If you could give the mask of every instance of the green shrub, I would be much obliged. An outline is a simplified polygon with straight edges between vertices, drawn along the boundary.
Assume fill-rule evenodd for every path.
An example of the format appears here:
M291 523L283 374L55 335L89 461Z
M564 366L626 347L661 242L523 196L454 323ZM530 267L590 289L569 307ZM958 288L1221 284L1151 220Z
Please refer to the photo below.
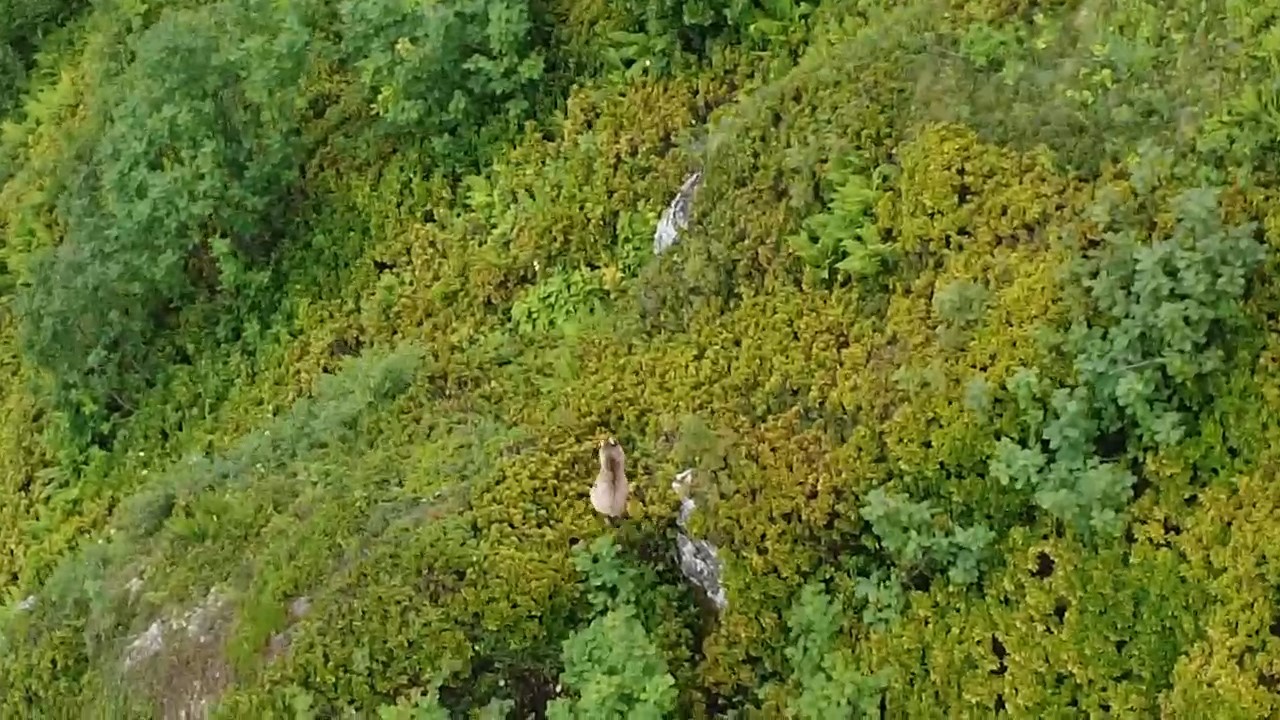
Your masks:
M105 128L80 157L67 160L82 165L56 200L56 211L64 218L66 234L55 247L40 247L30 259L26 289L17 299L29 356L53 375L58 406L73 413L73 431L84 440L101 435L112 415L131 410L147 380L162 368L156 338L174 327L183 308L211 292L248 293L260 288L264 278L253 260L272 253L282 230L270 221L297 178L302 149L297 114L310 34L299 18L263 12L253 6L224 3L206 11L171 11L137 37L133 59L111 89L112 105L104 111ZM227 37L219 23L230 23L240 32Z
M944 347L955 348L961 347L967 338L967 331L982 318L989 293L986 287L969 280L957 280L937 289L933 299L933 309L941 324L938 328L939 340Z
M798 48L805 36L805 21L817 4L792 0L625 0L609 2L604 0L579 0L574 2L552 3L557 16L556 29L565 65L578 72L600 71L620 78L661 77L683 72L700 61L714 58L734 46Z
M561 272L548 277L530 289L522 296L513 301L511 309L512 323L517 332L529 334L541 334L563 327L579 316L599 312L607 295L601 278L595 273L580 270L570 273Z
M578 631L565 641L563 661L565 668L559 679L566 689L576 694L575 699L556 699L547 706L547 717L559 720L580 719L629 718L652 720L668 717L675 707L677 696L675 684L662 655L649 639L632 606L628 604L618 604L583 630Z
M602 534L588 546L575 549L574 563L585 582L593 618L587 626L575 631L563 644L562 662L564 667L559 679L560 686L574 695L552 701L547 708L548 718L661 718L670 716L675 709L678 693L663 651L650 640L644 625L655 625L662 620L662 607L654 602L661 593L657 576L647 567L635 565L624 559L611 536Z
M945 571L950 582L962 586L978 581L980 566L994 538L994 533L981 525L969 528L958 526L943 528L927 502L912 502L906 497L877 488L868 494L860 515L868 521L882 548L897 567L899 577L905 582L917 575Z
M1223 368L1227 351L1222 342L1248 325L1241 305L1253 270L1261 263L1265 253L1247 225L1224 227L1214 191L1186 190L1174 198L1170 237L1141 243L1132 230L1105 233L1103 247L1073 267L1074 277L1089 293L1078 301L1084 311L1067 332L1064 345L1073 354L1077 386L1054 388L1045 401L1045 389L1031 370L1012 375L1007 388L1015 396L1027 434L1023 445L1007 437L999 440L990 468L993 477L1016 488L1033 487L1038 505L1085 531L1119 532L1124 522L1118 513L1130 497L1135 478L1127 468L1107 457L1099 445L1106 435L1120 434L1125 450L1133 454L1178 443L1184 437L1185 423L1208 406L1206 379ZM1124 208L1099 208L1109 223L1116 212L1131 225L1139 215L1124 215ZM1041 451L1043 441L1051 455Z
M536 93L543 88L543 55L536 43L531 5L523 0L455 0L426 4L395 0L371 2L346 2L340 7L341 55L359 74L368 100L390 128L405 135L428 135L434 161L443 164L457 161L458 147L474 147L474 133L497 121L508 126L526 117Z
M808 584L802 588L788 615L790 644L784 652L789 663L794 693L787 702L788 716L813 720L835 717L847 718L876 717L880 711L881 696L891 675L886 671L867 677L858 672L851 653L839 645L840 630L844 623L841 604L829 598L819 584Z
M435 691L426 695L412 695L399 701L394 705L385 705L379 708L378 713L379 720L448 720L450 716L447 710L439 704L438 696Z
M1078 276L1099 319L1072 328L1069 344L1076 351L1076 368L1082 384L1091 389L1102 412L1098 421L1106 432L1127 424L1144 445L1171 445L1184 435L1182 415L1206 404L1203 378L1223 368L1227 349L1221 344L1246 327L1242 304L1252 275L1265 258L1265 247L1255 239L1253 224L1229 225L1223 221L1215 190L1202 188L1182 192L1172 200L1173 227L1170 236L1143 244L1132 230L1105 231L1103 248L1082 263ZM1130 228L1138 219L1118 208L1110 222Z
M834 189L826 211L805 219L802 231L790 238L791 245L816 279L825 285L854 281L884 282L880 277L892 268L896 251L891 244L884 242L875 215L876 207L884 193L885 177L892 174L892 168L880 167L868 177L848 169L833 175L828 181Z
M3 0L0 4L0 16L6 19L0 30L0 121L20 104L21 93L29 86L27 75L34 65L37 53L48 48L43 47L48 41L48 37L62 27L68 25L90 5L84 0Z

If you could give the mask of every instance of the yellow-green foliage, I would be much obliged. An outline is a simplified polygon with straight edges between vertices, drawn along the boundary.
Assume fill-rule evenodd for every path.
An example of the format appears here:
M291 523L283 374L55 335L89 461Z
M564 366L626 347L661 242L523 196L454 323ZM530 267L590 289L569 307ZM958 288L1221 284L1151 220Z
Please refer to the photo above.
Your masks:
M470 2L409 3L273 5L227 0L219 4L105 2L84 11L38 59L24 48L0 152L0 703L5 717L171 717L204 701L215 717L458 716L845 717L1275 716L1280 710L1276 465L1280 461L1279 194L1274 132L1275 2L1022 2ZM688 531L718 546L729 606L717 614L679 574L672 478L689 467L698 507ZM627 449L629 516L610 528L588 503L598 441L612 435ZM652 257L653 225L692 171L703 171L692 223L671 251ZM216 49L222 74L186 63L169 75L146 55L166 41ZM81 248L104 260L91 277L47 272ZM66 23L78 5L62 2L23 21ZM189 103L155 89L182 76ZM147 251L170 252L160 278ZM169 626L153 655L141 641Z

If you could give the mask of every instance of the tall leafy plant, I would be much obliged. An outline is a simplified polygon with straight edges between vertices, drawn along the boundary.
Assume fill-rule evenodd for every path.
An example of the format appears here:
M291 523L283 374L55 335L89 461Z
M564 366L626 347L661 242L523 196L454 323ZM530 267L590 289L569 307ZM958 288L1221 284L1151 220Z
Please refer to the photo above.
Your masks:
M5 19L0 25L0 119L18 106L22 91L26 88L29 72L46 38L71 21L90 4L87 0L0 0L0 18Z
M825 210L806 219L801 230L790 237L790 244L812 278L824 285L837 285L849 282L874 282L894 264L896 253L892 246L883 240L875 213L877 204L885 193L885 187L893 169L884 166L868 173L859 172L860 163L854 161L851 168L836 170L829 179L832 191Z
M566 51L570 57L596 66L607 72L628 78L669 75L714 55L718 49L735 44L763 49L798 41L804 37L805 20L817 4L792 0L614 0L609 2L589 1L575 4L569 31L572 38Z
M1102 402L1099 422L1108 430L1130 423L1144 443L1172 444L1183 436L1184 415L1207 400L1201 380L1224 366L1225 349L1221 341L1243 325L1242 303L1251 275L1265 257L1265 247L1254 238L1254 224L1224 224L1215 189L1203 188L1182 192L1173 201L1174 224L1171 236L1145 243L1130 229L1107 232L1103 248L1079 266L1076 273L1099 317L1091 322L1076 322L1069 341L1076 350L1076 368L1081 381ZM1136 224L1121 213L1122 228Z

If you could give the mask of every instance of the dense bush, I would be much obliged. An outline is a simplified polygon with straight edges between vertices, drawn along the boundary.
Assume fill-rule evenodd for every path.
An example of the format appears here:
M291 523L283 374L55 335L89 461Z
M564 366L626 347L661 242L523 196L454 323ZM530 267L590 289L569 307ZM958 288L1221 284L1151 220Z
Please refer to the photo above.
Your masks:
M668 716L676 708L677 692L663 655L648 637L638 606L642 604L650 605L657 583L622 563L609 536L601 536L585 554L579 555L577 563L593 590L591 600L596 609L596 617L584 628L577 631L565 641L563 653L564 670L559 681L575 698L553 700L547 707L548 718L656 718ZM651 624L658 619L651 611L648 618Z
M798 692L789 700L787 708L791 716L809 719L829 717L875 717L880 711L881 694L888 679L887 672L869 678L858 675L851 653L846 649L836 649L836 640L844 614L839 602L832 602L817 585L806 585L789 613L788 624L792 644L785 651Z
M300 151L297 106L309 32L281 21L255 20L254 8L223 4L211 10L223 22L240 23L245 35L226 37L211 13L191 11L170 12L136 38L133 60L109 91L117 98L105 112L106 127L73 161L84 165L69 178L52 205L66 231L56 246L38 248L27 261L28 289L17 297L30 356L54 376L60 403L88 423L101 423L135 403L138 379L158 371L152 350L157 332L174 325L181 309L216 287L234 293L260 282L248 260L269 253L280 232L269 224L297 180ZM78 428L82 434L95 434L98 427Z
M29 86L28 76L36 64L36 56L39 52L51 50L49 37L74 21L89 4L84 0L58 0L51 2L40 0L5 0L0 6L0 16L6 20L0 30L0 121L20 104L21 93Z
M341 46L346 62L356 69L377 114L397 131L427 134L434 155L453 155L449 142L468 141L495 116L517 122L525 116L543 77L544 58L535 43L531 4L517 0L463 0L428 4L391 0L375 2L346 2L340 7Z
M582 2L552 2L556 17L555 32L564 48L561 61L576 72L595 71L623 77L664 76L685 71L697 63L738 48L763 48L784 49L801 46L806 33L805 21L817 3L792 0L586 0Z
M114 421L133 412L153 378L188 353L175 346L174 332L213 333L220 342L259 342L260 317L279 300L271 263L297 235L311 233L303 175L331 122L316 116L333 99L324 84L324 74L351 74L355 98L368 104L404 142L417 133L433 138L426 157L438 173L474 165L482 147L503 138L526 116L543 67L527 6L504 1L422 5L355 3L333 15L312 2L283 8L251 0L231 0L197 8L168 7L129 39L129 53L89 107L96 131L49 161L56 190L23 207L10 219L22 287L16 299L29 356L51 375L59 409L69 412L73 438L101 444L115 435Z

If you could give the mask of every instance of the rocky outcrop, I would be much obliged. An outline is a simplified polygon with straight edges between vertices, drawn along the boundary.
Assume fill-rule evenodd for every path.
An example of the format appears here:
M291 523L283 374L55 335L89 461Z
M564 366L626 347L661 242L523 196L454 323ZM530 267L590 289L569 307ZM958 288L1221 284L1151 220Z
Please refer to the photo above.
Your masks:
M695 172L686 179L676 195L661 216L654 235L653 250L656 255L662 254L678 241L680 232L686 228L691 217L693 201L702 180L702 172Z
M697 507L689 492L694 471L686 470L675 477L672 487L680 498L681 503L677 523L680 531L677 535L677 550L682 572L687 579L704 592L718 611L723 611L728 605L727 595L721 583L722 563L716 547L707 540L691 538L688 534L687 524Z
M214 589L202 602L180 614L174 613L158 618L130 641L124 652L123 667L136 690L150 697L159 716L179 720L203 720L231 680L231 671L223 646L232 618L228 597Z

